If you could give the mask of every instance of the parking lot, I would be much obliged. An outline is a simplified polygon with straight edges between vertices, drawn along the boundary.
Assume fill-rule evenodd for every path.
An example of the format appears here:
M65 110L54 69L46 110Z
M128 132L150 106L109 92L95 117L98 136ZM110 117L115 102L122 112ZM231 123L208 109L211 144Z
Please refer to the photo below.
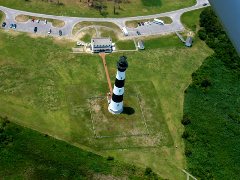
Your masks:
M127 28L128 33L129 31L129 36L143 36L159 34L169 33L177 31L180 31L184 29L184 27L178 24L173 23L171 24L167 24L163 25L154 23L153 22L147 23L145 21L144 25L139 26L135 28Z
M59 36L59 30L63 31L62 32L62 36L68 35L61 28L53 27L51 22L39 21L37 19L33 22L32 20L28 20L27 22L22 22L10 21L6 21L6 26L3 28L7 29L11 29L24 32L29 32L33 33L40 34L44 35L45 34L47 35L51 28L51 35L55 36ZM11 28L11 24L16 24L16 28ZM37 27L37 31L35 32L34 33L34 28Z

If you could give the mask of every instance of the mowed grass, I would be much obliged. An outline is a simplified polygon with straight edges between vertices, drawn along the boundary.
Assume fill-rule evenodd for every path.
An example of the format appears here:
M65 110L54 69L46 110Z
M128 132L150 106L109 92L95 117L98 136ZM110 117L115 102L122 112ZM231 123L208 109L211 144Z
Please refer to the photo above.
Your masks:
M139 38L144 41L145 49L157 49L159 48L164 49L174 47L179 48L183 47L183 44L176 35L166 35L168 36L156 37L151 37L143 39Z
M4 18L5 14L1 11L0 12L0 21L1 23Z
M51 2L47 1L31 0L32 1L20 0L0 0L0 5L16 9L34 12L41 13L59 15L69 16L86 17L102 17L99 12L99 11L93 8L88 5L87 1L71 0L64 0L58 1L64 4L62 5L58 5L56 0ZM116 10L116 14L114 14L114 1L110 1L104 0L103 3L106 7L104 11L108 17L121 17L134 16L154 14L164 12L175 10L193 5L197 2L194 0L137 0L133 0L121 3L118 8L118 4Z
M156 6L160 7L162 4L162 0L142 0L142 2L144 6L148 6L152 7Z
M110 22L93 22L84 21L77 23L73 28L72 33L75 35L78 31L87 26L103 26L111 29L117 32L121 32L120 28L115 24Z
M205 9L203 8L201 9L200 9L184 13L181 17L181 21L185 26L186 28L195 32L199 29L199 24L200 16L201 12Z
M49 38L31 38L24 34L14 35L6 33L0 30L0 46L1 50L0 59L0 116L7 116L14 122L66 141L75 145L105 155L110 155L118 159L144 167L148 166L165 178L176 179L182 179L183 175L179 168L185 168L184 146L180 136L183 130L180 120L182 116L184 91L191 81L191 74L200 66L202 62L211 52L202 41L196 40L193 48L186 48L167 41L161 46L147 49L140 52L125 52L124 54L128 57L129 67L127 71L126 88L126 94L132 92L140 94L151 133L149 137L139 137L99 139L94 138L89 107L86 100L92 97L105 96L108 91L105 74L101 59L98 55L89 55L83 54L79 55L71 54L69 45ZM116 62L122 53L115 53L106 56L110 76L113 82L116 72ZM143 142L147 142L155 147L144 147ZM125 147L124 151L117 149Z
M136 48L133 40L120 40L116 42L116 46L118 50L135 50Z

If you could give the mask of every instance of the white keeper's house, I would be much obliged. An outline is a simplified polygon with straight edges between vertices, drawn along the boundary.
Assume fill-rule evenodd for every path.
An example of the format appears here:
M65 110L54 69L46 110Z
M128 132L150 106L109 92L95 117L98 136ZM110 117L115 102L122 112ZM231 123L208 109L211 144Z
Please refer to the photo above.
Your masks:
M110 38L100 37L102 38L92 38L91 41L91 49L92 53L97 53L102 52L111 53L112 51L112 39Z

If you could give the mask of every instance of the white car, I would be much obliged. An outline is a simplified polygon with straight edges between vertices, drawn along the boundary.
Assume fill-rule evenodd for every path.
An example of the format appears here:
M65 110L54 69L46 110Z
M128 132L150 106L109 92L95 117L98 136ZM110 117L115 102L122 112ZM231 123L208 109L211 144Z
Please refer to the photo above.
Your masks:
M77 46L83 46L84 44L82 42L78 41L77 44Z

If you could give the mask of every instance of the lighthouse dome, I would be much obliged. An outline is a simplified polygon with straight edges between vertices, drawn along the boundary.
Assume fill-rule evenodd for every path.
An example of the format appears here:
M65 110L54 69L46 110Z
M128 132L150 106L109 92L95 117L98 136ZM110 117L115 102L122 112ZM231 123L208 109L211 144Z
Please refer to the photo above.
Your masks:
M126 56L121 56L119 59L118 63L117 61L117 67L119 71L125 71L126 70L128 66L127 57Z

